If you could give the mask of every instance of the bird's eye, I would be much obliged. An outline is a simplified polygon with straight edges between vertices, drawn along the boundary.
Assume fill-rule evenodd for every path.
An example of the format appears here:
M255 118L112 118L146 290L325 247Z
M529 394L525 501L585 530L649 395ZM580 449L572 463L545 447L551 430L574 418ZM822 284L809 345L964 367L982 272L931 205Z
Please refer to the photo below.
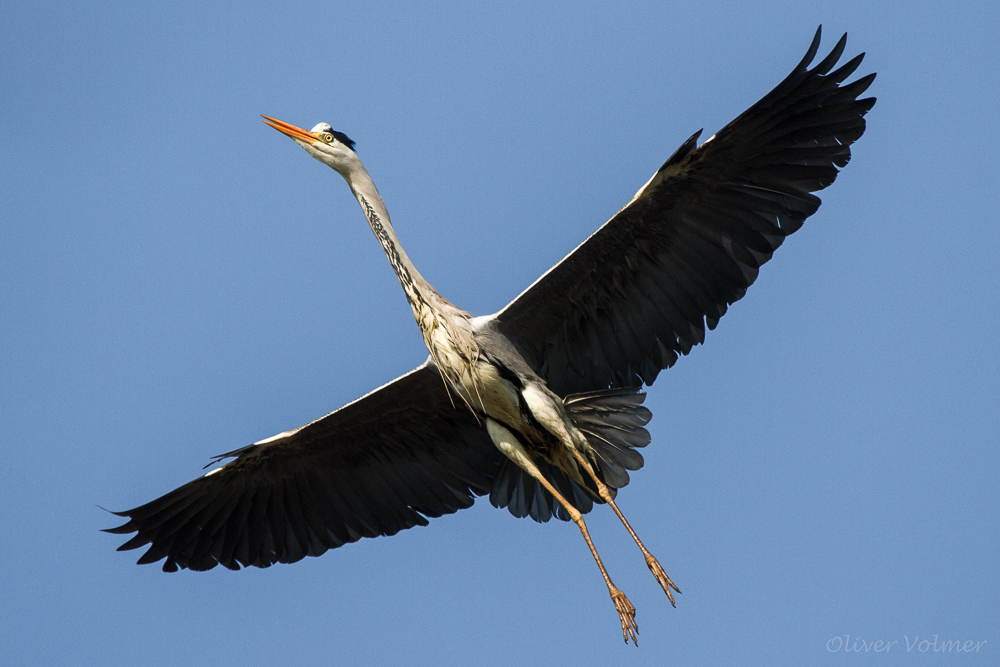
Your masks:
M323 133L321 136L322 140L327 143L332 143L334 139L333 135L328 133Z

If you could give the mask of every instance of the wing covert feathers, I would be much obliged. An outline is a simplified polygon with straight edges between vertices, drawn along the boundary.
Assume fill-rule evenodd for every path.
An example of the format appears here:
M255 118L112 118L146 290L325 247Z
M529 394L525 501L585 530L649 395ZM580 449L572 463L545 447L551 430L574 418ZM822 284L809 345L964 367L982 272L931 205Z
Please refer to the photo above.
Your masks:
M425 365L354 402L289 434L231 452L233 461L145 505L115 514L129 519L124 525L106 531L117 534L137 533L118 550L149 546L138 562L143 564L165 559L164 571L211 569L219 564L231 569L293 562L366 537L389 535L472 505L475 497L488 492L502 456L470 412L453 408L436 367Z
M611 387L651 385L659 373L704 340L706 329L713 329L732 303L742 298L774 251L818 209L821 200L812 193L829 186L851 158L850 146L865 132L865 115L875 103L875 98L859 99L874 79L874 73L841 85L860 65L863 53L833 71L846 46L846 34L823 61L808 69L819 49L819 30L804 59L776 88L696 149L698 133L687 140L623 209L496 316L498 329L510 338L559 396Z

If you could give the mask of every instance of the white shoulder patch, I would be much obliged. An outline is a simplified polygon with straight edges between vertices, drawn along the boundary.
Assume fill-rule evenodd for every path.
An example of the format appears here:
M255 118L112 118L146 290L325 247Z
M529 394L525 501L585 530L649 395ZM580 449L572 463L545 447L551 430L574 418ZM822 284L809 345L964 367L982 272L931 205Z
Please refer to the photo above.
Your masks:
M300 429L292 429L253 443L253 445L259 446L272 444L277 441L284 439L288 437Z
M488 315L484 315L471 318L471 326L474 331L479 331L490 321L496 318L496 314L492 314Z

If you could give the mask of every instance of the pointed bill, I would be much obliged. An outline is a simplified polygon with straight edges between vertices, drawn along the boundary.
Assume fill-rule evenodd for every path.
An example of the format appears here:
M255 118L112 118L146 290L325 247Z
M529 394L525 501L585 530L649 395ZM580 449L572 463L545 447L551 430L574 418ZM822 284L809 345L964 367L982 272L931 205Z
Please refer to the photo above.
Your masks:
M321 140L317 133L313 133L301 128L269 116L261 115L265 123L271 127L279 131L293 139L311 144L317 141Z

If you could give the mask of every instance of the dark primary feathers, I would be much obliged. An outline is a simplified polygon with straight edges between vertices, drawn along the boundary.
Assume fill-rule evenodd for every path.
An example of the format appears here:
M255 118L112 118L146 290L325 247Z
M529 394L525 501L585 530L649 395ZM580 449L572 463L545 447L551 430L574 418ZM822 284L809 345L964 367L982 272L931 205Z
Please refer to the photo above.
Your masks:
M697 149L697 132L666 162L640 194L583 243L498 314L496 327L517 345L553 391L562 396L612 386L651 385L659 373L704 340L706 327L713 330L731 303L741 299L775 249L817 209L821 200L811 193L829 186L850 159L850 146L865 130L864 115L874 106L875 98L857 99L876 77L872 73L844 86L840 85L861 63L863 53L831 72L846 46L846 34L825 59L809 71L821 38L819 29L804 59L775 89Z
M416 525L427 525L427 517L437 517L473 505L474 497L488 492L502 456L470 410L454 409L437 368L425 364L389 384L275 441L242 449L234 461L147 504L119 514L131 520L107 533L139 533L118 550L129 550L153 543L138 563L151 563L166 557L164 571L209 569L220 563L231 569L250 565L265 567L278 562L293 562L365 537L393 534Z
M841 86L860 64L861 54L832 72L847 43L842 37L828 57L809 71L821 38L818 30L805 58L781 84L698 148L696 133L677 150L636 197L587 240L506 307L487 326L513 344L555 393L565 398L567 410L595 448L599 472L611 488L620 488L643 462L636 449L648 443L647 413L635 388L653 383L657 374L695 346L755 280L759 268L821 203L812 193L829 186L850 159L850 145L862 135L875 98L857 99L873 81L874 73ZM491 500L516 515L544 520L563 511L541 487L496 450L480 421L467 408L453 406L438 370L426 363L397 380L300 429L232 453L238 457L225 466L143 506L119 514L130 520L110 533L138 533L120 549L149 546L139 563L165 559L164 570L268 565L294 561L366 537L391 534L471 505L475 496L491 492ZM593 499L554 467L549 477L579 510L589 511ZM586 393L611 387L630 388L608 403Z

